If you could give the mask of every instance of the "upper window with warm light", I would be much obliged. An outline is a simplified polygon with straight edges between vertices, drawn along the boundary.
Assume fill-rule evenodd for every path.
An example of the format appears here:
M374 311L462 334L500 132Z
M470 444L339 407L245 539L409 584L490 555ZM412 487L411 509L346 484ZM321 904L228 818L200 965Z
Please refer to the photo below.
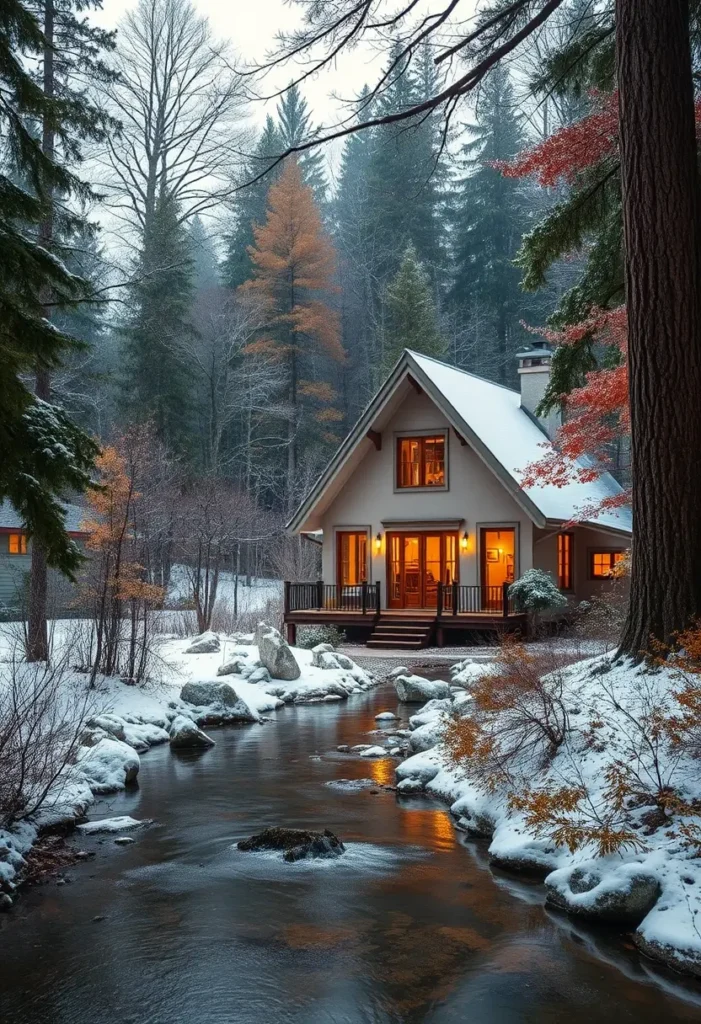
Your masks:
M27 554L27 540L26 535L19 533L10 533L8 536L8 550L9 554L14 555Z
M419 437L402 437L397 440L397 487L402 489L417 488L445 487L446 482L445 463L446 440L444 435Z

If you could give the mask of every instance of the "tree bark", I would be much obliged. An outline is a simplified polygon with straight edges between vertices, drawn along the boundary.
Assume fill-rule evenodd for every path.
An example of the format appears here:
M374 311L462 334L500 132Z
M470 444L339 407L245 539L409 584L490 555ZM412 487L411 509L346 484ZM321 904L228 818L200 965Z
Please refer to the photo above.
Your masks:
M650 649L651 638L667 642L701 613L701 225L687 0L616 0L616 43L618 70L621 158L626 259L626 293L629 323L629 378L634 534L632 556L631 599L619 651L636 657Z
M49 653L47 614L48 570L46 550L38 538L33 537L32 544L30 575L27 644L27 661L48 661ZM44 13L43 92L46 97L53 99L55 92L54 65L54 0L45 0ZM42 128L42 151L47 158L53 161L55 148L55 129L50 116L44 116ZM39 242L45 248L50 250L53 240L53 196L49 193L49 207L46 216L39 229ZM50 372L45 368L39 366L36 372L35 393L38 399L49 402L51 398ZM52 311L47 306L50 301L50 294L42 297L44 304L44 315L48 320Z

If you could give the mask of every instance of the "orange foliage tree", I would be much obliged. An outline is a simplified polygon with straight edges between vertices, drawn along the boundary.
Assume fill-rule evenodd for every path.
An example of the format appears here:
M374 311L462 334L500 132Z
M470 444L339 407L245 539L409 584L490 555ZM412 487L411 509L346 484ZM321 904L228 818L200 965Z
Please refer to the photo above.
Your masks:
M332 406L337 394L328 382L319 379L307 380L302 375L314 356L323 355L339 363L346 357L340 339L339 314L325 301L335 290L335 251L325 231L311 188L305 186L296 160L287 160L279 178L269 189L266 224L254 226L255 245L249 249L255 276L242 287L261 296L266 310L265 326L259 337L248 347L248 355L273 354L286 367L287 469L288 503L294 504L294 482L297 470L299 434L316 423L321 440L334 444L339 440L332 427L343 415Z
M148 654L148 611L163 600L165 589L150 582L138 557L138 547L144 532L139 528L138 511L141 495L136 489L136 465L121 454L116 447L106 446L95 461L100 484L88 494L89 511L81 527L87 534L86 547L91 556L82 585L82 592L92 610L92 633L90 642L91 686L99 672L109 675L120 673L137 682L144 676Z

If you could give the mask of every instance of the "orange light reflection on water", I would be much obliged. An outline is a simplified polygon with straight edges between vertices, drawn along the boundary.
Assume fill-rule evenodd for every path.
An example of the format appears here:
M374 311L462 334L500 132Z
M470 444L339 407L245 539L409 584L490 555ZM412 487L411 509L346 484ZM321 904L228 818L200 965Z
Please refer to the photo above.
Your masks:
M455 841L453 826L448 812L440 809L406 809L402 815L402 825L405 835L414 842L419 843L426 840L438 850L448 850L453 848Z
M394 763L388 759L373 759L368 761L369 774L373 781L379 785L391 785L395 782L394 775Z

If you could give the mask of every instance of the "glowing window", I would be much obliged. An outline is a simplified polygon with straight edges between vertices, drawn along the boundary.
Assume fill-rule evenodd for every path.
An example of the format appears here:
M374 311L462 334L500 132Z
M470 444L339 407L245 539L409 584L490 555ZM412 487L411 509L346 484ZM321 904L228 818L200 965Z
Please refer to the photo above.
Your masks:
M14 555L27 554L27 540L26 535L19 533L12 533L8 535L8 550L10 554Z
M337 534L338 566L338 580L342 586L354 586L367 581L367 534L363 532L342 532Z
M622 561L624 557L624 551L596 551L591 553L591 576L596 579L610 577L616 565Z
M434 437L400 438L397 444L397 484L398 488L439 487L445 486L445 436Z
M561 590L572 590L572 579L573 534L569 533L558 534L558 585Z

